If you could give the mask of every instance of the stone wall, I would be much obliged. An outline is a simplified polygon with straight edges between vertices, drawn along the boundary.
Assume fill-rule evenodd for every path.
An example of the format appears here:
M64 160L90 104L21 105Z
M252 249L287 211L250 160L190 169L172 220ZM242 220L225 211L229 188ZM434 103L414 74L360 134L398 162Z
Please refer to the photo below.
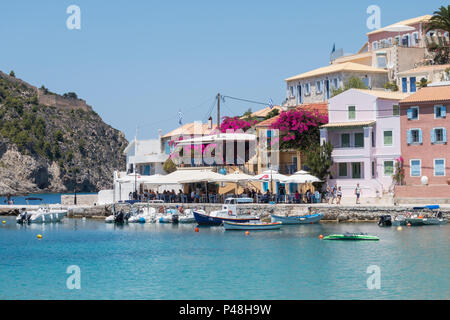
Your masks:
M82 206L93 206L97 203L98 199L98 195L96 194L88 194L90 195L82 194L78 194L76 195L77 199L77 205ZM62 195L61 198L61 205L74 205L75 195Z
M39 104L49 106L65 109L69 109L82 110L87 112L93 109L87 105L85 101L81 99L65 98L59 95L53 94L45 94L41 89L37 89L38 97Z
M388 215L395 216L412 210L412 207L386 206L357 206L317 205L279 204L275 205L263 204L242 204L238 209L240 213L248 213L246 212L256 213L264 219L268 219L272 211L277 215L303 215L309 213L324 213L323 221L342 222L377 221L381 215ZM69 209L69 216L103 217L111 213L111 204L104 206L100 206L81 208ZM183 208L186 209L201 209L208 212L221 209L222 204L182 204ZM450 208L442 208L441 210L445 217L450 217ZM181 204L165 204L165 208L174 208L181 205ZM151 207L159 208L161 204L148 204ZM427 212L420 212L425 216ZM142 206L146 206L147 204L140 204ZM120 209L120 205L115 208Z

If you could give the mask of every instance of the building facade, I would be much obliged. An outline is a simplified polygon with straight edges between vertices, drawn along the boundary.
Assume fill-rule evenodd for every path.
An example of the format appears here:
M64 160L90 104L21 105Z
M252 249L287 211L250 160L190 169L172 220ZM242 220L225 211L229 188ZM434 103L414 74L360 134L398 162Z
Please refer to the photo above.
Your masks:
M321 127L321 145L329 141L333 146L332 158L334 163L331 169L331 174L328 184L332 186L336 185L342 187L343 197L354 197L354 190L358 182L362 190L362 196L372 198L389 194L393 187L392 175L394 174L395 163L400 156L400 124L399 101L407 96L403 93L372 90L350 89L336 96L329 100L329 123Z
M401 126L401 149L403 161L404 177L404 184L396 187L396 198L445 198L450 199L450 172L449 168L450 158L450 148L448 144L448 132L450 128L450 121L447 113L450 103L450 85L436 85L423 88L400 102Z

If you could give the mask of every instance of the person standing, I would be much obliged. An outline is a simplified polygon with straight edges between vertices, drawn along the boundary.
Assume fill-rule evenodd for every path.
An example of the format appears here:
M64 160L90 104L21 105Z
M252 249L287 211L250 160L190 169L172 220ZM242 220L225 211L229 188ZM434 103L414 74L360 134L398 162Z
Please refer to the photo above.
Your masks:
M355 189L356 200L356 204L360 204L361 189L359 183L357 183L357 185Z
M341 203L342 195L342 191L340 185L337 190L337 205L340 205Z
M331 204L333 204L336 198L337 190L337 185L335 184L331 191L332 193Z

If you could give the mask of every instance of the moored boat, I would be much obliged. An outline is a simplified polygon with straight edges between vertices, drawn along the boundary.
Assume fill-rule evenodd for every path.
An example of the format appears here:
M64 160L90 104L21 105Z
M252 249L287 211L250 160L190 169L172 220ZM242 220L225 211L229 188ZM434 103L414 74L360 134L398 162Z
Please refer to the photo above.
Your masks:
M347 233L343 234L335 234L329 235L324 237L323 240L350 240L359 241L363 240L370 241L377 241L380 239L376 236L374 236L361 233Z
M225 221L240 223L244 223L252 221L259 221L259 217L250 213L246 214L239 214L237 207L238 204L248 203L252 203L254 199L248 198L228 198L222 206L221 210L214 211L207 213L203 210L193 210L193 212L196 222L200 225L220 226Z
M434 211L440 209L440 205L428 205L421 207L414 207L413 210L418 211L429 211L431 214L431 216L428 215L424 216L417 214L411 216L411 213L407 213L407 217L404 219L407 225L415 226L432 225L442 225L447 223L447 219L443 217L442 211Z
M67 210L56 210L52 209L47 205L42 205L36 210L24 210L16 217L16 222L20 224L29 223L54 223L61 222L63 218L67 215Z
M320 221L323 218L324 214L322 213L317 213L315 214L308 215L302 216L282 216L271 214L271 218L272 222L281 222L284 224L307 224L316 223Z
M240 230L244 231L244 230L248 231L253 230L273 230L280 229L282 224L281 222L272 222L268 223L260 222L236 223L238 222L223 221L223 226L225 230Z

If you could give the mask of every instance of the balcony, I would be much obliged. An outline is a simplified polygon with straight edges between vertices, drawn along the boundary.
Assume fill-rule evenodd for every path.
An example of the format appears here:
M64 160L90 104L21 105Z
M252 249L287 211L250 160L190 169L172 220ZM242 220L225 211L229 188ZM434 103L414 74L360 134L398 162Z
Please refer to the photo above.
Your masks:
M289 175L293 174L298 171L297 164L298 163L282 163L284 164L280 164L279 169L279 173L284 174L289 174Z

